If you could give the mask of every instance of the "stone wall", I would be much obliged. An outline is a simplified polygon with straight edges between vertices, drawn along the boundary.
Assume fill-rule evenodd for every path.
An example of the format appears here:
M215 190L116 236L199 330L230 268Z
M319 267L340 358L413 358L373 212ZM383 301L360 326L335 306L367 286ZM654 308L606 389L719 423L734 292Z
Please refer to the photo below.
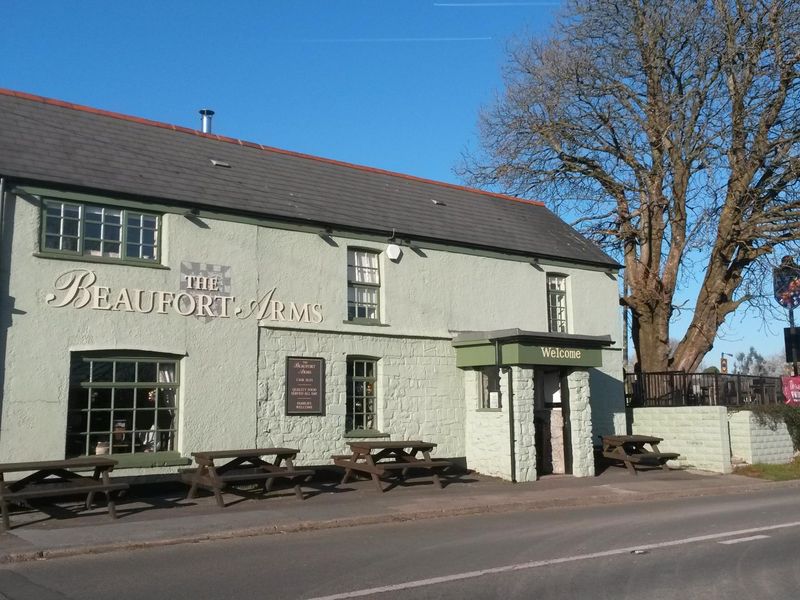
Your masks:
M439 444L434 453L438 457L465 457L464 436L464 373L455 367L455 352L449 340L419 339L293 331L270 328L261 328L257 402L256 445L267 447L292 447L300 449L298 464L330 464L332 455L346 452L345 424L346 408L346 366L348 356L365 356L377 359L377 405L378 429L393 439L422 439ZM320 357L326 359L326 414L322 416L285 416L286 358L291 356Z
M534 372L533 368L513 367L510 372L512 377L514 400L516 481L521 482L535 481L537 477L534 416Z
M774 430L767 425L760 425L752 412L747 410L731 413L729 419L731 453L734 459L740 459L749 464L784 464L792 461L794 453L793 444L785 423L781 422L776 425Z
M676 452L681 455L678 461L680 465L705 470L723 473L731 473L730 447L727 408L718 406L710 407L657 407L635 408L632 412L632 433L637 434L657 436L664 440L658 447L663 452Z
M594 462L594 454L592 442L592 414L590 401L591 397L589 383L589 372L584 370L575 370L568 377L569 399L573 462L573 475L579 477L590 477L595 475Z
M481 409L479 405L479 395L480 371L464 371L465 403L466 412L465 419L465 447L468 467L483 474L506 479L510 479L511 474L508 409L508 376L500 376L501 409Z

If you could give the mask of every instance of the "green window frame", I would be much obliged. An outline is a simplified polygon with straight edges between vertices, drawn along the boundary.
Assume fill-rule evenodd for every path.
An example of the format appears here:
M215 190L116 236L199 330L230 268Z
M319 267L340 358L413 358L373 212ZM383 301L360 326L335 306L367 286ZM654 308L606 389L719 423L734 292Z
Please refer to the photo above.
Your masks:
M160 262L161 230L161 216L155 213L119 207L70 201L50 197L42 199L40 249L42 253L63 256L85 257L94 260L117 262L151 264Z
M345 428L346 432L360 431L377 432L377 359L358 357L349 357L347 361L346 392L347 402Z
M380 276L379 253L372 250L353 248L348 248L347 272L348 276L348 320L375 323L380 323L380 290L381 280Z
M122 354L94 353L73 353L71 357L65 453L66 458L97 454L133 454L175 450L178 430L179 359L173 356L148 353Z

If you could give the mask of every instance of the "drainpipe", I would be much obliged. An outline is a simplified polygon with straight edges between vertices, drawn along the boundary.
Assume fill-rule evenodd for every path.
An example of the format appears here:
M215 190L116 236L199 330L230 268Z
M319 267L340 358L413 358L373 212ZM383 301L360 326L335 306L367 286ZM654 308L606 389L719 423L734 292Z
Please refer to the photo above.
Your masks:
M509 368L508 375L508 396L507 403L509 418L509 436L510 458L510 474L512 483L516 483L515 430L514 421L513 398L513 389L512 372ZM501 358L500 340L495 339L495 351L496 365L500 374L503 368Z
M5 178L0 175L0 282L2 282L1 276L3 268L3 264L6 259L2 254L2 250L5 242ZM4 402L5 360L5 343L2 343L6 333L0 329L0 360L4 364L0 364L0 407L2 407ZM0 296L0 306L7 305L9 298ZM0 323L0 328L4 328L4 324ZM0 285L0 291L5 286ZM3 315L2 310L0 310L0 315ZM7 260L10 262L10 255ZM2 411L0 411L0 420L1 416Z
M4 236L3 235L5 216L5 178L0 175L0 242L2 242Z

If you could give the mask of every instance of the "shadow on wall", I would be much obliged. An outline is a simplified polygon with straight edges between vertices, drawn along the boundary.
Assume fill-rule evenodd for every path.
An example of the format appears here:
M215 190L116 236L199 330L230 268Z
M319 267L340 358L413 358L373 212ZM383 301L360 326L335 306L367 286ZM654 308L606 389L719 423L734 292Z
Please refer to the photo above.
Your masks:
M4 401L6 353L8 332L13 323L13 316L26 314L25 312L15 308L15 299L9 295L11 253L13 238L13 226L15 215L15 196L5 191L0 184L0 247L0 398L0 431L2 431L2 420ZM35 201L38 206L38 199L32 198L27 201Z
M626 414L623 382L598 369L589 368L589 381L591 393L592 428L592 438L595 446L600 445L600 440L603 435L609 435L617 433L630 433L630 420ZM618 426L622 429L618 431Z

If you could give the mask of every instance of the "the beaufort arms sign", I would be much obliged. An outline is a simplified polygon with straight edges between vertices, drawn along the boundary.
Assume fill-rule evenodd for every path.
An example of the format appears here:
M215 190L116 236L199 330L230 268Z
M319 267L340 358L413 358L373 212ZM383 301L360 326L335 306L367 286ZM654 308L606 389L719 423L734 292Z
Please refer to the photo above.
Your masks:
M47 294L45 303L56 308L68 307L115 312L170 314L199 317L207 319L230 318L301 322L306 323L321 323L323 319L322 306L318 303L283 302L276 297L277 288L273 287L259 298L242 302L222 289L219 278L200 275L184 275L180 291L154 290L125 287L116 288L98 284L96 272L85 269L75 269L63 273L57 277L54 286L54 293Z

